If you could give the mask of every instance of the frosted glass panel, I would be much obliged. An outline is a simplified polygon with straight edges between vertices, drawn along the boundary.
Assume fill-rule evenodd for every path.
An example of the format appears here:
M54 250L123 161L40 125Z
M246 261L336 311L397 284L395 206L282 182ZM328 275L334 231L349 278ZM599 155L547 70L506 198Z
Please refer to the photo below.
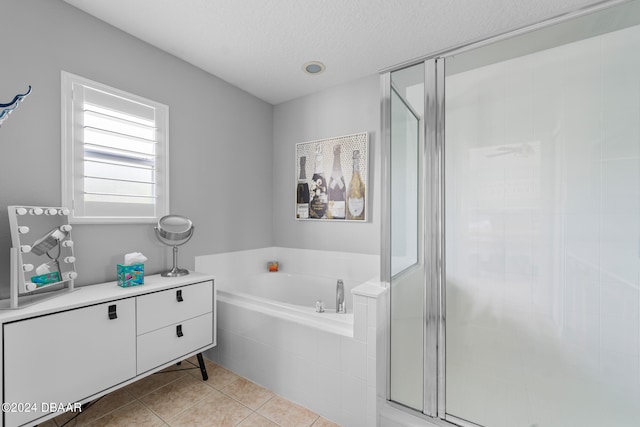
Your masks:
M640 53L640 27L637 26L450 75L446 79L446 142L445 146L446 242L446 414L485 426L497 427L638 426L640 422Z

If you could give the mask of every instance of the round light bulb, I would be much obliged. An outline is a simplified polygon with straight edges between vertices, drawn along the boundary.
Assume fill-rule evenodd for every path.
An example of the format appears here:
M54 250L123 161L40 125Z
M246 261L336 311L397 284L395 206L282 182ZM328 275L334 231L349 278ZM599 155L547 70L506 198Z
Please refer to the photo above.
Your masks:
M64 225L60 226L60 230L64 232L68 232L72 230L72 226L67 224L68 225Z
M63 247L73 247L73 243L74 244L72 240L65 240L67 241L63 241L62 244Z
M32 264L23 264L22 269L23 267L23 271L28 272L32 271L34 269L34 265Z
M19 226L18 229L19 234L27 234L30 230L28 226Z
M30 245L21 245L20 249L22 253L27 253L31 252L31 248L32 249Z
M69 215L70 212L69 209L65 208L63 208L59 210L59 215Z
M57 213L57 209L53 208L49 208L45 210L45 215L49 215L49 216L58 214Z
M32 215L42 215L43 213L43 209L38 207L39 208L34 208L30 209L29 213Z
M73 271L72 272L64 273L65 279L65 280L74 279L78 277L77 273Z
M19 215L26 215L28 211L26 211L28 210L22 207L21 207L16 209L16 213Z
M70 264L75 262L76 260L77 259L73 256L69 256L64 258L64 262Z

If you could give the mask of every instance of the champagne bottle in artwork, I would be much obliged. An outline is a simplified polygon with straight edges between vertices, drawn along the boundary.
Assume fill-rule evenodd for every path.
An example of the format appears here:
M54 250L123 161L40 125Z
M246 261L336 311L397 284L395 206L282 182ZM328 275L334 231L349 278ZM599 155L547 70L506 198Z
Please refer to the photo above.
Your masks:
M324 175L322 145L317 143L316 148L316 154L315 171L312 177L310 192L309 217L317 219L326 218L327 207L328 203L327 186L326 179Z
M347 201L346 218L350 220L364 220L365 216L365 185L360 174L360 167L359 163L360 159L360 153L358 149L353 152L353 172L347 191Z
M302 156L300 159L300 171L297 186L297 206L296 217L298 218L305 219L309 217L309 203L310 199L309 186L306 176L306 157Z
M341 147L339 144L334 146L333 151L334 158L332 172L329 179L328 190L328 218L333 219L345 219L345 207L346 186L342 170L340 157L341 153Z

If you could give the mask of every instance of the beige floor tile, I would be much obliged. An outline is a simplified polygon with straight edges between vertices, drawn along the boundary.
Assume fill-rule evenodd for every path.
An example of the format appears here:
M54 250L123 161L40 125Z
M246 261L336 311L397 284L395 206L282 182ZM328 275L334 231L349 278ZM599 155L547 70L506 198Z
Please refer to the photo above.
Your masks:
M190 357L186 359L185 358L185 362L188 362L194 365L195 366L199 366L197 359L197 355L196 357L195 355ZM204 360L209 360L207 359L203 357Z
M207 359L204 359L206 368L208 375L208 380L204 383L219 390L240 378L239 376ZM202 377L199 369L196 369L187 371L191 376L200 380L202 379Z
M294 427L311 426L317 420L318 415L308 409L287 400L278 395L267 402L265 405L258 409L258 413L283 427Z
M268 390L244 378L240 377L240 378L221 389L222 392L237 400L254 411L276 395Z
M186 371L175 370L181 368L178 366L174 366L170 369L168 368L157 373L150 375L131 384L124 388L131 393L135 398L140 398L184 376Z
M309 410L291 402L252 382L233 373L209 360L205 359L210 380L202 382L199 369L175 371L192 366L197 368L197 361L194 356L192 360L184 361L181 366L172 366L158 373L142 379L122 389L117 390L102 398L67 425L96 427L111 426L129 426L134 425L154 427L168 424L177 427L234 427L340 427ZM45 423L43 427L54 427L70 420L76 414L67 413Z
M167 421L173 427L230 427L235 426L250 415L252 411L222 393L215 390L211 389L211 393L204 399L194 406Z
M198 368L198 371L196 372L199 372L199 365L196 354L194 355L184 360L184 361L189 363ZM213 363L215 364L216 363L209 359L203 356L203 360L205 361L205 366L207 363Z
M79 413L75 412L67 412L55 418L56 424L61 425L67 423L65 427L83 426L117 409L130 403L136 399L125 389L119 389L104 396ZM72 421L68 421L75 417Z
M143 403L164 420L168 419L176 415L195 404L204 398L214 390L210 387L206 386L203 381L199 381L188 375L186 375L148 394L140 399Z
M89 427L122 427L139 426L152 427L166 425L159 417L154 414L147 408L139 402L136 401L132 403L106 415L90 424Z
M340 427L340 425L326 419L322 417L319 417L317 421L313 424L313 427Z
M240 423L237 427L279 427L278 425L256 413L253 414Z
M59 425L53 420L55 419L51 419L49 420L48 420L39 424L38 423L38 427L56 427Z

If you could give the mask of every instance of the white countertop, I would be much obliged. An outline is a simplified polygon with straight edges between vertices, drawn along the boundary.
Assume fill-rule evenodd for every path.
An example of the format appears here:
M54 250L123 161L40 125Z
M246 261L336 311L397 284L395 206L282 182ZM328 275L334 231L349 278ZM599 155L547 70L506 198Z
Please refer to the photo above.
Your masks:
M17 309L9 309L9 299L0 301L0 323L5 323L23 319L86 306L130 297L210 280L214 280L214 276L190 271L189 275L178 277L162 277L160 274L145 276L143 285L128 287L119 287L116 281L92 285L77 287L72 292L66 291L59 291L54 297ZM21 300L21 304L25 305L29 302L23 303Z

